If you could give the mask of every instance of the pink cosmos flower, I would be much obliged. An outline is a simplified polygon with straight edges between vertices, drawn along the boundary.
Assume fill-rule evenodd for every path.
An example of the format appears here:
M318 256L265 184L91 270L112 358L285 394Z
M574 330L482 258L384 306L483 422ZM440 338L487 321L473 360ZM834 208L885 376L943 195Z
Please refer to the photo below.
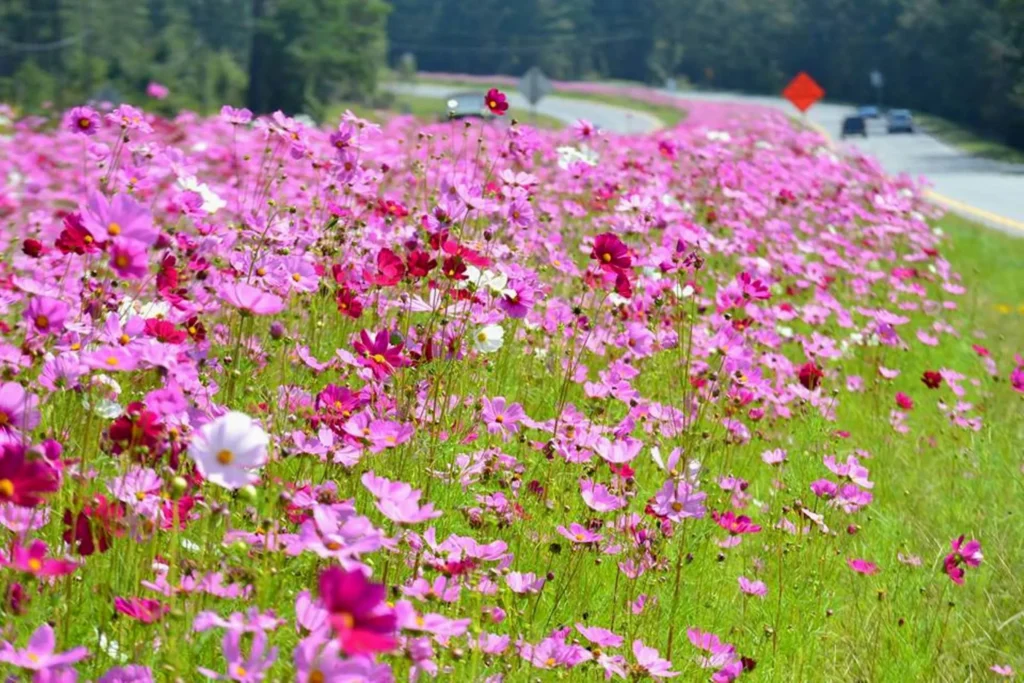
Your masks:
M637 639L632 643L632 650L638 666L649 676L656 680L678 676L679 672L671 671L671 662L662 658L656 649L645 645L641 640Z
M81 210L82 225L101 241L120 239L134 241L145 247L154 246L160 233L153 223L152 215L148 209L126 194L120 193L109 199L99 191L92 191L88 196L88 200Z
M221 118L225 121L233 125L246 125L252 121L253 115L251 111L245 108L237 109L228 105L223 105L220 111Z
M579 623L575 623L576 628L585 638L599 647L603 648L612 647L618 647L622 645L624 641L623 637L607 629L599 627L589 627Z
M73 664L88 656L88 650L84 647L79 646L62 653L55 653L56 643L53 629L47 624L43 624L33 633L24 649L18 650L11 644L4 641L0 647L0 662L6 663L19 668L40 672L53 670Z
M163 100L169 95L169 89L165 86L157 82L150 82L147 87L147 94L148 96L158 100Z
M9 435L30 432L38 426L41 420L41 415L38 409L39 400L36 395L28 393L18 382L7 382L0 385L0 435Z
M68 304L60 300L45 296L38 296L31 299L23 312L23 317L35 332L42 335L51 334L61 334L70 309Z
M52 577L70 574L78 567L78 563L68 560L50 558L46 557L48 548L45 542L37 539L27 546L21 545L18 541L14 541L11 548L10 558L6 559L0 553L0 565L19 571L43 577Z
M501 434L503 438L507 439L509 435L517 433L519 429L518 423L525 417L525 412L519 403L507 404L505 397L496 397L492 399L483 396L481 416L487 427L488 432L492 434Z
M370 443L370 452L379 453L385 450L394 448L409 441L415 433L415 428L410 424L406 424L385 420L372 420L368 425L369 433L366 437Z
M95 135L99 128L101 121L99 114L91 108L86 106L80 106L70 109L64 116L63 123L66 129L74 133L90 136Z
M659 516L678 523L685 518L702 518L705 513L703 502L707 494L703 492L696 492L692 485L685 481L679 481L667 480L654 498L652 509Z
M598 439L594 446L594 450L601 458L610 463L619 464L631 462L639 453L643 446L642 441L628 437L621 440L611 441L603 437Z
M585 544L597 543L604 538L599 534L595 533L578 523L574 522L567 528L563 525L559 525L556 530L562 535L574 543L587 545Z
M752 581L742 576L738 577L738 582L742 592L748 595L763 597L767 594L767 587L765 583L758 580Z
M223 284L218 289L219 296L233 306L250 315L273 315L283 310L285 306L283 299L276 295L241 282Z
M772 465L778 465L786 461L787 454L786 450L780 448L778 449L764 451L761 456L762 460L767 464Z
M966 536L962 535L951 541L952 552L945 557L943 564L945 572L953 582L963 586L965 573L965 567L979 567L983 558L980 541L973 540L963 543Z
M864 559L849 559L848 562L849 567L855 572L866 575L872 575L878 572L879 568L876 564Z
M997 665L999 664L990 666L990 670L1000 676L1008 678L1012 678L1014 675L1014 670L1008 665Z
M518 594L531 594L539 592L546 582L543 577L538 578L534 573L511 572L505 577L506 583L511 590Z
M369 582L361 570L346 571L336 567L330 567L321 573L319 579L319 594L329 615L328 620L343 652L349 656L385 652L395 648L396 616L384 603L386 592L385 585Z
M581 492L584 501L588 507L598 512L607 512L622 508L627 504L625 499L614 495L609 491L608 487L603 484L597 484L590 480L580 480Z
M257 631L252 637L250 650L248 655L243 655L241 648L242 633L232 630L227 630L222 641L222 648L227 670L227 674L221 674L206 668L201 667L197 670L205 677L215 680L240 681L259 681L264 680L266 672L277 658L278 648L274 647L267 650L267 636L263 631Z
M897 392L895 395L895 400L900 409L905 410L912 410L914 406L914 403L911 397L902 392Z
M149 272L149 262L146 247L143 243L129 239L116 239L111 242L109 253L111 268L119 277L130 280L144 279Z

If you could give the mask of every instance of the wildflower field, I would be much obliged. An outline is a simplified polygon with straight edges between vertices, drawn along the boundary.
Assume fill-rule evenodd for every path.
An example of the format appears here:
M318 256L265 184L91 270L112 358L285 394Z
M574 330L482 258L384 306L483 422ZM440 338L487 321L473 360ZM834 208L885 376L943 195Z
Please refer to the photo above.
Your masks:
M378 126L348 114L330 131L225 107L220 116L160 119L126 105L105 112L77 106L57 121L18 118L0 139L0 673L11 681L597 681L974 681L1013 677L1024 664L1023 339L1019 304L1024 295L1009 239L951 241L914 181L887 177L871 159L838 156L818 134L797 127L779 113L750 110L710 123L696 111L677 127L647 136L600 134L585 122L557 132L511 123L501 92L486 97L500 121L427 125L399 116Z

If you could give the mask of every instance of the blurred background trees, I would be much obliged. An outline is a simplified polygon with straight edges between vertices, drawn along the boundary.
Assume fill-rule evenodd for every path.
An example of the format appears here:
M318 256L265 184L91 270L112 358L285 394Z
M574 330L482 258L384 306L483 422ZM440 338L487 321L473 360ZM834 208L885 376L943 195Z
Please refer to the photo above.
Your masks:
M1024 147L1024 0L75 0L0 0L0 98L32 111L48 101L62 107L103 95L139 102L150 79L170 87L168 100L150 103L169 112L184 107L208 111L226 102L264 112L279 109L313 114L331 99L365 99L374 93L381 67L415 63L421 71L520 74L535 64L557 79L614 78L661 84L669 77L684 78L697 86L776 94L796 71L808 70L834 99L873 104L869 73L876 68L885 75L884 103L942 116Z

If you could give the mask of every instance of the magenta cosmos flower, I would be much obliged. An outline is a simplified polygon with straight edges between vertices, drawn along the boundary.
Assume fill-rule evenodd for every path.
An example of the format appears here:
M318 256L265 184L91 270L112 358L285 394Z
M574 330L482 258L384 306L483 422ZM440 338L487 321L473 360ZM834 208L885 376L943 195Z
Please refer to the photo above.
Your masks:
M397 368L406 365L407 361L401 354L404 347L402 343L392 346L390 342L390 333L386 330L380 330L372 339L364 329L360 334L360 340L354 343L355 350L360 354L362 364L372 370L375 377L379 380L385 379Z
M33 541L30 545L23 546L16 540L12 547L9 560L0 556L0 565L19 571L43 577L50 577L61 576L72 573L79 565L75 562L63 559L47 558L47 544L39 539Z
M952 552L944 558L944 570L953 582L959 585L964 584L965 567L979 567L983 558L980 541L973 540L964 543L965 535L951 541Z
M34 507L43 501L40 494L53 492L59 489L59 477L56 471L47 463L39 461L26 461L26 448L19 443L8 443L3 445L0 451L0 503L9 502L21 507Z
M69 665L84 659L89 651L84 647L79 646L62 653L55 653L56 645L53 629L47 624L43 624L33 633L25 649L19 650L9 643L3 643L0 647L0 661L17 667L34 671L44 671Z
M82 225L95 236L103 236L108 240L119 239L133 240L147 247L152 246L157 240L159 232L154 225L150 211L126 194L117 194L111 200L98 191L92 191L81 211Z
M486 94L485 99L486 106L490 111L498 116L503 116L507 111L509 107L506 95L496 88L490 88Z
M230 304L245 314L256 315L273 315L284 309L285 305L281 297L244 283L229 283L221 286L218 290L219 295Z
M849 567L855 572L866 575L871 575L875 574L879 571L879 567L875 563L862 559L852 559L848 560Z
M360 570L346 571L338 567L330 567L321 573L319 579L319 594L329 615L328 621L337 638L342 650L349 656L389 651L396 647L396 616L383 604L386 593L384 585L370 582Z

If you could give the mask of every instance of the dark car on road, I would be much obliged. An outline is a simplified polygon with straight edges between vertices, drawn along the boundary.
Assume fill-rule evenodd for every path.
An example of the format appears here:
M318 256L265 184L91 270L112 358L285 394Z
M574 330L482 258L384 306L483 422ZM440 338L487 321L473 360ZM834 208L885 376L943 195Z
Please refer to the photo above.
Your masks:
M912 114L909 110L903 109L893 109L888 112L887 127L889 133L914 133L915 127Z
M457 120L469 118L477 118L487 120L491 120L495 117L486 106L484 93L479 92L462 92L449 95L446 99L446 112L441 116L442 120Z
M844 138L851 136L858 136L867 137L867 127L864 118L857 116L849 116L843 120L841 133L841 137Z
M868 119L878 118L881 115L878 107L871 105L865 105L858 108L858 115L863 118Z

